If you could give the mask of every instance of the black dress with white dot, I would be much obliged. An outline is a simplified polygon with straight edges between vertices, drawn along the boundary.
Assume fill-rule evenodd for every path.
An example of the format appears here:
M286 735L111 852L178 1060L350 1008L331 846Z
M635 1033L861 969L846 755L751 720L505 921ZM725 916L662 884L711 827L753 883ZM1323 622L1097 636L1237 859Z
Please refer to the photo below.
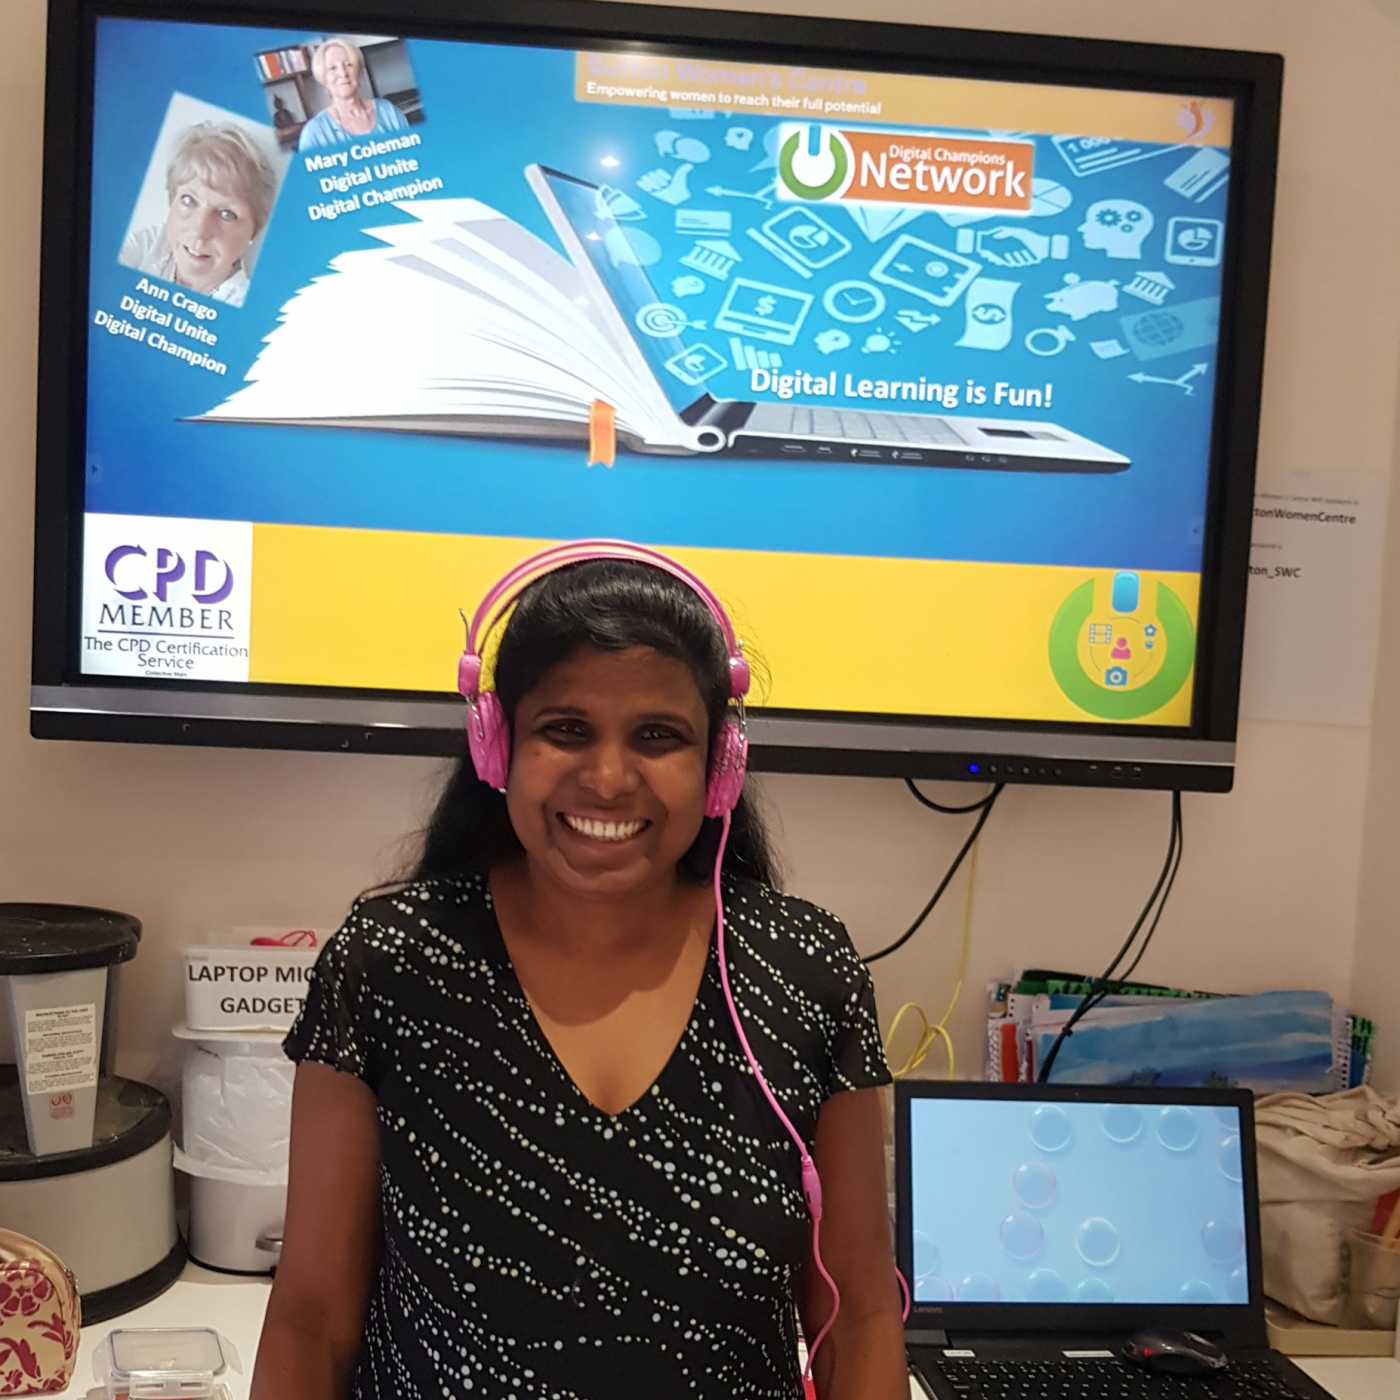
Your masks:
M285 1043L292 1060L322 1062L367 1082L378 1098L384 1241L351 1392L364 1400L796 1400L800 1393L793 1305L794 1276L810 1245L796 1149L772 1113L742 1055L723 996L713 944L688 1026L652 1087L616 1117L595 1108L574 1084L544 1038L514 974L483 877L431 881L359 903L315 964L304 1010ZM837 1092L887 1083L870 979L837 919L809 904L743 879L726 882L726 940L732 986L748 1036L778 1099L810 1147L820 1104Z

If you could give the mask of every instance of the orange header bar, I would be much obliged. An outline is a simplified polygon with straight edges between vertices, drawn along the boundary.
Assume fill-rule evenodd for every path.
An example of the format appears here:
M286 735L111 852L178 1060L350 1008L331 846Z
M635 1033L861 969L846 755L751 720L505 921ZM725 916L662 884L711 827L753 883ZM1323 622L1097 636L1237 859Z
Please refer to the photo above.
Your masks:
M1046 134L1162 144L1229 147L1232 136L1232 103L1228 99L1060 86L691 59L663 55L579 52L576 57L576 97L578 101L659 108L697 108L737 114L783 116L802 120L839 118L844 122Z

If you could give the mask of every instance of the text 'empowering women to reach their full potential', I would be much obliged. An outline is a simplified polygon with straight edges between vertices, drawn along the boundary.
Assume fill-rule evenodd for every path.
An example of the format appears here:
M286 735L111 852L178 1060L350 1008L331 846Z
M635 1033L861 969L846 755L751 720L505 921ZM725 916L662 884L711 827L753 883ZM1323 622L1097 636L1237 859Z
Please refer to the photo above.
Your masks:
M816 68L795 64L693 58L651 53L582 52L575 55L574 97L579 102L704 111L763 114L807 120L835 116L864 121L952 130L1013 132L1043 131L1175 144L1181 139L1178 119L1185 103L1193 102L1207 122L1193 144L1230 147L1232 102L1193 94L1097 90L1061 86Z

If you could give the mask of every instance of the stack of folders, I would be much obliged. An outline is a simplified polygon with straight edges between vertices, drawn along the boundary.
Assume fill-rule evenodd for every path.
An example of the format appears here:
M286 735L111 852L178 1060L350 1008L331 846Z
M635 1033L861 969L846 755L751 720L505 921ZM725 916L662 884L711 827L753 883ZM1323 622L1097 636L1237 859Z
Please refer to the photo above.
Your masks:
M1237 1085L1260 1094L1285 1091L1327 1093L1367 1083L1376 1028L1374 1023L1335 1003L1326 992L1278 991L1240 997L1140 983L1124 983L1079 1021L1059 1051L1051 1076L1054 1083L1159 1085L1169 1087ZM1039 1064L1093 983L1081 974L1032 969L990 986L985 1078L1001 1082L1035 1081Z

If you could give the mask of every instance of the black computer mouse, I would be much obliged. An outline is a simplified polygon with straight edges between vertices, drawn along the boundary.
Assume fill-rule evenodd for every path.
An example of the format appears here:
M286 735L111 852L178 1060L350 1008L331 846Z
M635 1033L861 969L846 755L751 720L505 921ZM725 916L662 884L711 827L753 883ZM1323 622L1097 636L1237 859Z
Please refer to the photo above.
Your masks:
M1125 1343L1123 1350L1124 1357L1152 1371L1182 1375L1196 1375L1220 1370L1228 1366L1228 1359L1222 1350L1204 1337L1192 1332L1150 1328L1138 1332Z

